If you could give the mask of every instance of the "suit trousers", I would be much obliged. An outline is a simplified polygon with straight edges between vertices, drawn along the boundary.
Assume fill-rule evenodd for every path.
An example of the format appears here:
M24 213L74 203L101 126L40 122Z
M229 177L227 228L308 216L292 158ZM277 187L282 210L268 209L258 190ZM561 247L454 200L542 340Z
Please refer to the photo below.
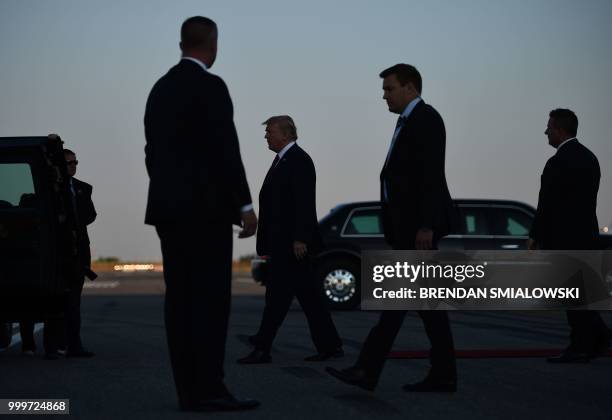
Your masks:
M58 338L62 336L62 331L63 320L44 321L43 340L43 346L46 353L51 353L56 351L62 346L61 342L58 342ZM22 343L22 351L36 351L37 348L34 336L34 329L35 323L31 321L23 321L19 323L20 336Z
M217 398L228 394L223 382L224 372L223 368L231 295L232 224L213 220L208 222L164 224L155 226L161 242L166 290L164 314L168 348L179 404L191 404L202 399Z
M83 273L80 269L75 278L71 279L71 285L63 303L64 309L64 315L62 318L49 320L44 321L43 342L44 349L46 353L53 353L60 349L67 349L68 351L77 352L83 349L80 332L81 328L81 296L84 283ZM20 322L20 332L24 350L35 350L36 348L33 333L35 323L30 321Z
M58 331L58 344L61 348L62 345L67 345L68 351L80 351L83 347L80 334L81 326L81 296L84 283L84 277L82 273L79 273L78 278L76 278L71 286L67 297L65 331L65 338L62 330Z
M307 257L299 262L293 255L276 256L272 255L269 263L268 280L266 287L265 306L259 330L257 334L256 345L257 349L268 352L277 333L289 310L294 297L296 297L306 317L309 327L312 340L319 353L329 352L338 349L342 344L330 314L322 283L315 279L312 260Z
M570 347L574 350L578 352L592 353L597 351L600 347L607 348L612 337L612 333L603 320L601 316L597 311L585 310L568 310L566 313L569 325L571 329L570 336Z
M434 377L448 379L456 379L456 364L453 339L447 311L417 311L423 322L426 332L431 344L430 355L431 369L430 374ZM362 348L356 365L366 371L370 376L378 378L382 372L385 362L406 315L406 311L383 311L377 324L370 332Z

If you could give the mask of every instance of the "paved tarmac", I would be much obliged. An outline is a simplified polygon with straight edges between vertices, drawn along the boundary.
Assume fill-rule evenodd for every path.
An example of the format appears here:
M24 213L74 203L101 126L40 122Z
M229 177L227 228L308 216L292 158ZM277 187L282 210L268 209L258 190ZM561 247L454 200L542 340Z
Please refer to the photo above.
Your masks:
M22 356L17 344L0 353L0 398L70 398L71 418L86 419L250 418L255 419L439 419L514 419L518 418L559 419L610 419L610 401L612 377L612 358L605 358L581 365L550 365L541 358L472 358L458 360L459 390L456 394L407 394L400 389L402 384L418 380L427 372L427 361L423 359L394 359L388 361L378 389L372 393L342 384L324 372L324 366L346 367L355 361L361 344L377 317L377 313L360 311L334 312L333 317L345 344L346 357L333 362L309 363L301 360L314 352L304 315L297 305L293 307L278 336L272 354L273 364L241 367L234 361L251 351L245 338L256 331L263 305L263 289L244 276L234 279L234 295L227 349L226 367L227 383L235 394L260 399L263 406L252 412L214 414L182 413L177 411L163 327L163 282L159 274L135 275L104 275L87 287L83 301L83 342L97 354L94 359L43 361L41 349L42 334L38 332L39 353L32 357ZM457 349L524 349L563 348L568 332L563 312L473 312L450 313ZM427 341L418 315L409 313L394 347L397 351L427 349ZM612 316L606 314L607 323L612 326Z

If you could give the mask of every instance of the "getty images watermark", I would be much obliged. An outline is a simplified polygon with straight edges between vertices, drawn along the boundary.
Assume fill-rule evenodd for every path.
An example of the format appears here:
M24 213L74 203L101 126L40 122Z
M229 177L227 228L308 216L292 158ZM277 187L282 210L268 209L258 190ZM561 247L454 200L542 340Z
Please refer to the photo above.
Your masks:
M587 309L612 310L612 251L505 251L363 251L362 256L361 308L367 310L411 310L438 309L442 310L463 309L467 310L492 309L510 310Z

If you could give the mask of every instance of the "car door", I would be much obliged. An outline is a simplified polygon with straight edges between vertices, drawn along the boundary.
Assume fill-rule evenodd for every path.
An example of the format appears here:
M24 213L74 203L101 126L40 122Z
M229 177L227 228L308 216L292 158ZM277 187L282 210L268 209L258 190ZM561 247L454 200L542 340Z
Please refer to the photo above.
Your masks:
M450 235L444 238L440 243L440 248L447 248L471 250L484 250L493 249L495 241L492 231L492 222L490 218L489 205L477 203L458 203L457 207L459 218L459 233ZM450 240L454 241L452 247L448 245Z
M391 247L385 242L382 225L381 206L371 206L369 207L358 207L351 210L348 215L341 229L340 236L344 243L351 243L357 245L360 251L375 250L385 250Z
M62 251L62 246L59 240L59 226L56 197L59 196L57 184L53 182L53 164L44 152L53 148L30 139L0 139L0 320L15 321L26 319L41 320L59 313L62 296L66 288L66 280L60 273L58 256ZM55 144L56 155L62 150L61 145Z
M533 219L533 214L517 206L501 204L495 204L490 206L487 210L489 214L488 218L491 222L491 232L493 235L492 249L507 250L522 250L527 249L527 242Z

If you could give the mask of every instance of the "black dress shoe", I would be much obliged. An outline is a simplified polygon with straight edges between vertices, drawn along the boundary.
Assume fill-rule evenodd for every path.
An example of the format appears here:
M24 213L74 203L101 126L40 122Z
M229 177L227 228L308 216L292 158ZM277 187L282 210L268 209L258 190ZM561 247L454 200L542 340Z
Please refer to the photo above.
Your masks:
M237 399L232 395L228 395L220 398L202 400L197 402L186 404L182 404L179 408L183 411L211 412L220 411L234 411L247 410L256 408L260 405L259 401L251 399Z
M356 367L351 367L339 370L332 367L326 367L326 371L331 375L345 383L356 386L369 391L373 391L377 384L377 379L366 374L366 373L363 369Z
M66 353L66 357L69 358L90 358L94 356L95 355L93 352L85 350L86 349L80 348L82 349L74 350L68 350Z
M271 362L271 357L269 353L261 350L255 350L245 357L238 359L237 362L239 364L262 364Z
M423 381L412 384L407 384L402 387L403 390L407 392L457 392L457 383L456 379L448 379L436 378L431 376L427 376Z
M563 351L560 355L548 358L547 361L551 363L588 363L590 360L589 355L585 352L580 352L573 350L568 349Z
M338 348L336 349L331 351L320 353L310 356L304 358L304 361L313 361L311 362L325 361L329 359L333 359L340 358L344 356L344 352L342 348Z

